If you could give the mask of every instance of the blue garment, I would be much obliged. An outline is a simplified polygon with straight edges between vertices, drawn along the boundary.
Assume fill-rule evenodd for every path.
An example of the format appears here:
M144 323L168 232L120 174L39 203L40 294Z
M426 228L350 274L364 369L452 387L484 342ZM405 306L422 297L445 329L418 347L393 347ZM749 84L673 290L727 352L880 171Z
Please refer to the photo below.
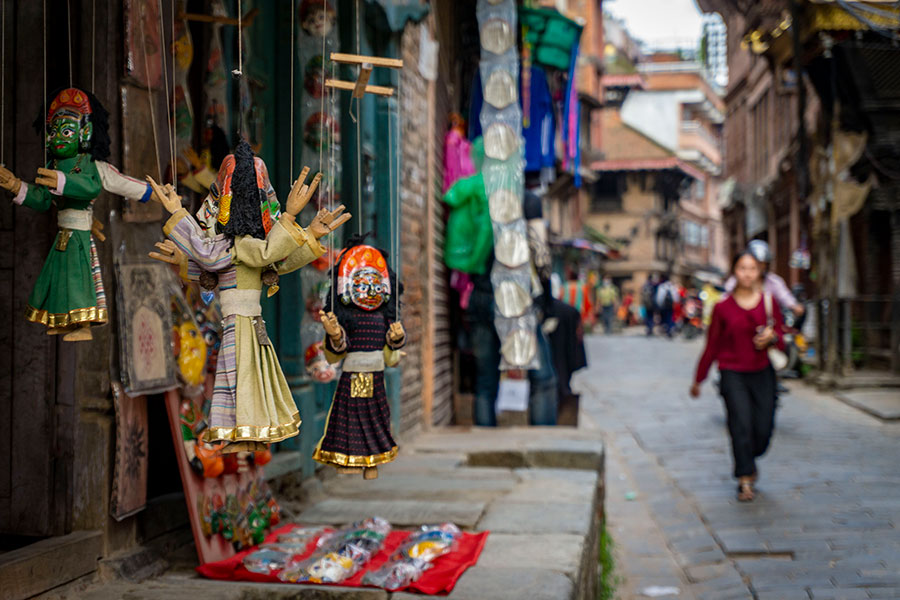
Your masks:
M544 167L555 167L555 156L554 143L556 127L551 96L545 71L539 66L533 65L531 69L530 84L530 115L528 128L523 127L522 133L525 140L525 172L539 171ZM483 134L480 118L483 102L483 94L480 70L476 70L475 78L473 82L469 116L469 139L474 139ZM521 74L519 84L521 93L522 86ZM521 94L519 102L521 107Z
M495 407L499 389L500 377L500 341L494 328L492 321L472 320L471 339L473 353L476 363L475 394L473 408L473 421L476 426L497 426Z
M529 412L529 421L531 425L552 426L557 425L558 403L558 394L557 381L550 344L539 324L536 331L540 364L539 368L527 371L530 383Z

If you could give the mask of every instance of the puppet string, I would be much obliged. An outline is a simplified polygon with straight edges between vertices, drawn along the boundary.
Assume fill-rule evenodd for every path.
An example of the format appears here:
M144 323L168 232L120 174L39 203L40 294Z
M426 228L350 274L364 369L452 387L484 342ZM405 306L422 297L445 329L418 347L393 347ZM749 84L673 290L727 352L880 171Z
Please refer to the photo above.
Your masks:
M401 237L402 233L401 228L401 216L402 208L400 192L401 167L400 162L403 154L398 150L396 154L396 163L397 175L396 188L394 191L396 199L396 222L395 229L396 243L395 268L397 283L397 289L395 293L396 311L396 320L400 321L400 274L402 266L401 259L402 244ZM402 139L401 114L400 108L403 97L402 93L403 85L403 69L401 68L398 74L398 87L397 102L395 106L397 119L396 120L398 129L397 136L398 141ZM432 260L429 256L427 260ZM428 227L432 226L429 222Z
M91 92L95 94L95 68L96 60L95 56L96 18L96 0L92 0L92 19L91 42Z
M43 17L43 27L42 31L43 35L43 94L44 102L47 102L47 45L46 6L46 0L43 0L43 9L42 13ZM42 115L44 136L43 145L43 157L45 166L47 162L47 123L46 114ZM48 104L44 105L45 112L50 109Z
M363 229L362 193L361 134L360 126L361 112L360 106L361 98L356 98L356 117L354 120L356 124L357 168L357 195L358 211L357 218L359 235L362 235ZM356 0L355 6L356 44L356 54L360 55L360 0ZM358 68L358 77L361 72L362 66L361 63Z
M170 137L172 149L172 168L173 186L177 180L177 166L176 161L177 145L176 122L177 117L176 112L176 84L175 80L176 72L176 58L175 17L176 7L175 0L171 0L171 11L170 15L171 19L171 37L172 77L171 94L172 109L171 130Z
M291 8L290 41L290 60L289 93L290 97L289 112L289 135L290 139L289 150L289 183L291 188L293 186L294 146L294 57L296 50L295 46L295 8L292 3Z
M141 26L139 30L141 38L141 47L143 51L143 57L145 69L145 75L147 78L147 85L148 101L150 110L152 134L153 135L155 156L157 167L159 180L163 182L160 160L156 125L152 87L149 80L150 78L149 64L146 51L146 45L144 28L145 20L144 11L147 5L142 5L141 16Z
M5 150L5 80L6 76L5 61L5 24L6 2L0 3L0 72L0 102L0 165L5 164L4 158Z
M69 72L69 87L73 87L73 62L72 51L71 28L71 5L70 0L67 0L67 33Z
M319 170L322 170L323 158L323 145L327 139L327 135L325 129L326 125L325 110L325 96L324 89L321 95L320 110L320 125L319 162ZM322 46L321 59L322 61L321 76L322 85L324 86L326 79L326 28L322 26Z
M157 0L157 6L159 21L160 51L159 53L162 76L164 84L166 113L167 120L166 125L166 131L168 138L168 145L170 153L170 165L173 185L175 182L175 157L174 138L171 127L174 122L174 114L171 114L169 102L169 81L166 54L163 49L165 45L165 33L163 11L162 0ZM173 61L172 69L174 77L174 63ZM174 78L172 89L174 96Z

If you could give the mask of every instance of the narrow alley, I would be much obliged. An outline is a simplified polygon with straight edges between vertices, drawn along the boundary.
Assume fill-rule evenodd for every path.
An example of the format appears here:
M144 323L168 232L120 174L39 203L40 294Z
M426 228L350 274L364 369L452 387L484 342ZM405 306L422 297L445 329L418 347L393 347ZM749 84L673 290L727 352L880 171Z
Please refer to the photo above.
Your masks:
M880 421L802 383L789 382L790 393L781 398L773 444L760 464L759 495L754 503L737 503L723 406L712 384L706 383L701 399L691 400L687 391L702 343L628 336L587 337L590 366L576 379L585 399L583 406L585 425L601 430L606 444L606 524L615 546L619 599L639 598L648 588L677 587L681 593L672 597L722 600L753 597L760 600L900 598L900 504L896 455L900 423Z

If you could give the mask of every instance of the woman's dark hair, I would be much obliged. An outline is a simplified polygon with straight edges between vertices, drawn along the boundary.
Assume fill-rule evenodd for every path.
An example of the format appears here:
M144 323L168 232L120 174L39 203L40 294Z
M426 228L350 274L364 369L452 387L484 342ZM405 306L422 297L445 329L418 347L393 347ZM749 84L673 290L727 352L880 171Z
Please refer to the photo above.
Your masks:
M222 232L231 239L243 235L249 235L259 239L265 239L266 235L262 220L261 205L265 198L265 191L258 188L253 150L247 141L242 140L234 150L235 164L231 182L232 198L230 208L230 217Z
M79 88L88 98L92 112L88 121L93 125L90 153L94 160L106 160L110 154L109 119L109 113L102 104L91 92ZM56 89L50 94L33 123L33 127L39 135L43 134L47 115L47 109L58 94L69 86Z
M345 305L340 299L340 292L337 287L337 277L340 261L333 266L331 273L331 285L334 292L329 291L325 300L325 312L333 312L340 323L360 312L380 312L384 314L388 323L393 323L397 318L397 293L402 295L403 285L398 280L395 272L388 265L388 270L391 288L391 298L374 311L364 311L354 305ZM365 234L352 234L345 244L344 250L366 243L366 239L373 234L370 232ZM388 252L373 245L384 257L387 262L389 257ZM332 306L332 296L335 301Z
M733 260L730 271L731 274L734 274L738 263L742 258L748 256L754 260L759 265L760 263L753 254L746 250L743 250L736 255Z

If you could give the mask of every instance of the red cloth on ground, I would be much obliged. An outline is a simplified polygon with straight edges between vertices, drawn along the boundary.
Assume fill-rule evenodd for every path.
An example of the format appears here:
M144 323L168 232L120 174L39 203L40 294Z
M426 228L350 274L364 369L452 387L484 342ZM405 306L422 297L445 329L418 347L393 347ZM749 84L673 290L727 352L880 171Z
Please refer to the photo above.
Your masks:
M730 370L740 372L754 372L763 370L770 365L766 349L757 350L752 342L758 327L765 327L767 321L764 303L762 296L757 306L750 310L746 310L740 307L731 295L714 307L706 347L697 367L695 382L700 383L706 378L713 362L718 361L719 370ZM782 334L782 317L777 302L773 301L774 328L778 347L784 349Z
M432 563L432 567L424 572L418 580L403 590L431 595L449 593L467 568L476 564L486 541L489 531L476 533L463 533L456 550L437 559ZM269 583L286 583L277 578L277 572L269 575L248 571L243 565L243 558L259 548L253 547L222 561L200 565L196 569L199 574L210 579L237 581L247 581ZM361 570L352 577L338 584L319 584L355 587L363 587L361 581L366 572L375 570L388 561L391 555L412 532L395 530L387 535L383 548ZM289 524L275 530L266 537L265 543L277 542L278 535L289 531L295 524ZM305 558L313 554L317 538L308 545L305 553L299 556Z

